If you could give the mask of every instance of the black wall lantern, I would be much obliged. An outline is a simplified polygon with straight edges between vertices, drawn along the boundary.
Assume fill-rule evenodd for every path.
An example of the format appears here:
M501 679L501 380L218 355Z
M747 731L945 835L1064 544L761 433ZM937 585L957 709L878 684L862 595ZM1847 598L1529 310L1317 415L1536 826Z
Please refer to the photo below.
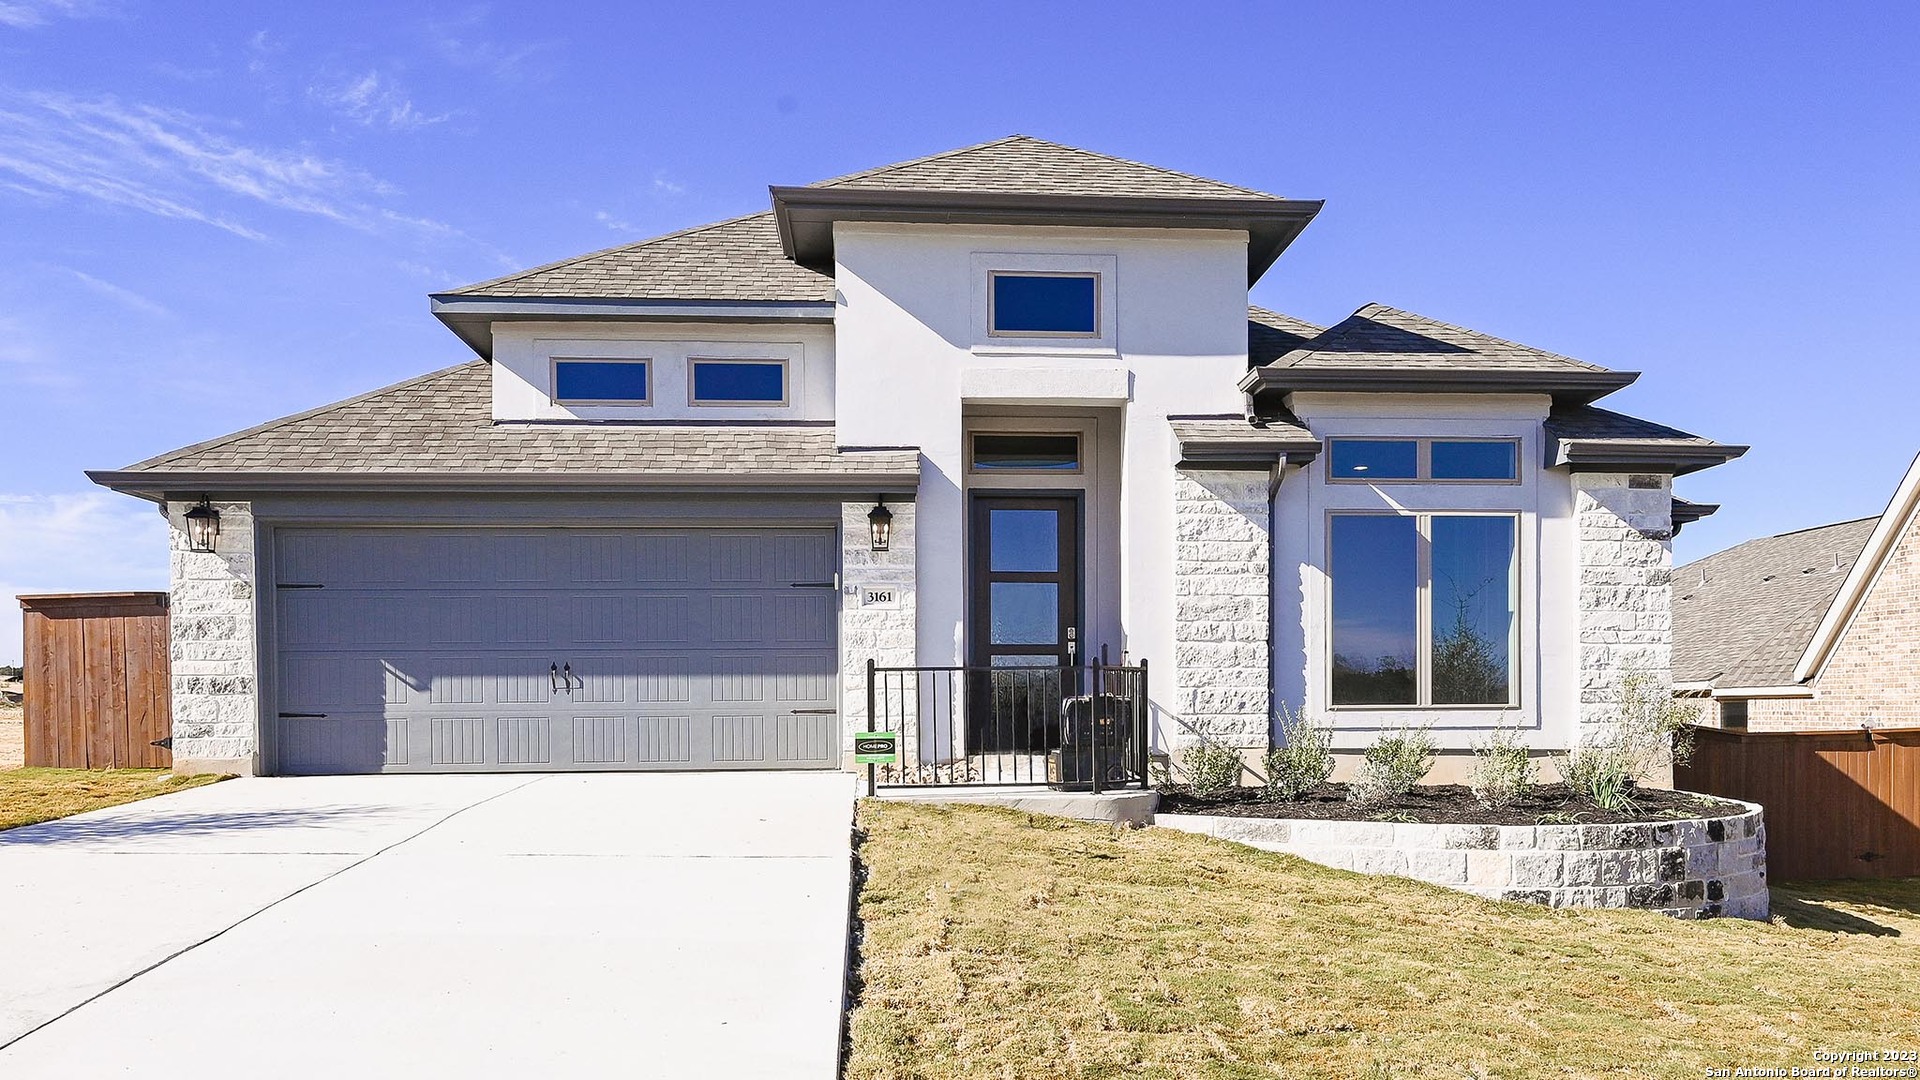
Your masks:
M188 535L189 545L192 552L211 553L215 551L217 537L219 533L219 515L204 496L202 501L184 514Z
M868 516L871 533L871 550L875 552L884 552L890 549L892 513L884 504L884 496L880 496L878 502Z

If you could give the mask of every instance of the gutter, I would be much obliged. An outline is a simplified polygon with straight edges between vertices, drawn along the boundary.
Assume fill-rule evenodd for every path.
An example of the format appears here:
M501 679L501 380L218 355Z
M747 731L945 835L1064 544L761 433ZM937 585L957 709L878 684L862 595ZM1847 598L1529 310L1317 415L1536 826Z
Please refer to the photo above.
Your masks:
M625 299L582 297L509 297L445 293L429 295L431 313L483 358L492 359L492 323L540 321L653 322L683 321L746 324L833 324L835 304L830 300L725 300Z
M1247 394L1285 394L1304 391L1363 393L1546 393L1562 404L1587 404L1632 384L1640 373L1611 371L1518 371L1479 369L1454 370L1399 368L1355 368L1351 369L1280 367L1268 365L1250 369L1237 386Z
M95 470L85 473L92 482L120 492L164 503L171 496L184 499L211 493L260 492L375 492L568 493L619 492L680 493L718 492L817 493L841 491L911 497L918 491L919 475L899 471L723 474L717 473L449 473L183 472Z

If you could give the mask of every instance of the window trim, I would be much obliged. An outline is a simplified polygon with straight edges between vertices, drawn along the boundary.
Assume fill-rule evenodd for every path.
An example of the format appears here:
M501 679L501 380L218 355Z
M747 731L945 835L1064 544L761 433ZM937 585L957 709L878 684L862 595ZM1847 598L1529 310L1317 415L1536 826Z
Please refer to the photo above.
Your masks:
M1069 476L1083 474L1086 468L1085 449L1086 442L1081 431L983 430L971 430L967 433L966 452L966 472L970 475L993 476ZM1027 437L1040 436L1072 439L1075 447L1075 464L1072 469L995 467L981 468L976 465L976 441L983 435L989 437Z
M992 339L1044 339L1086 341L1099 341L1105 338L1103 311L1104 291L1103 274L1097 270L1028 270L1009 268L987 270L986 309L986 335ZM996 281L1002 276L1028 278L1038 277L1091 279L1094 284L1092 303L1093 327L1091 332L1068 331L1002 330L997 328L995 307Z
M708 356L689 356L685 365L688 407L749 408L775 409L789 407L792 396L791 375L788 358ZM700 364L718 364L776 366L781 370L781 396L779 400L754 399L742 400L698 398L696 370Z
M1325 511L1323 547L1326 585L1321 606L1324 624L1320 639L1319 679L1328 711L1361 714L1421 712L1512 712L1524 709L1525 633L1523 511L1509 509L1447 508L1411 510L1339 509ZM1342 515L1414 518L1417 541L1415 605L1415 702L1395 704L1338 704L1333 699L1334 622L1333 519ZM1436 517L1496 517L1508 519L1513 531L1513 556L1508 578L1514 614L1508 641L1508 700L1503 703L1463 703L1441 704L1432 702L1432 519Z
M1427 436L1373 435L1355 435L1332 436L1328 440L1326 482L1330 484L1383 486L1398 484L1423 484L1481 486L1516 486L1523 483L1523 439L1512 436L1461 436L1449 435ZM1360 442L1414 442L1416 446L1416 476L1411 478L1381 479L1335 475L1333 463L1336 444L1347 441ZM1514 475L1511 479L1436 478L1431 475L1432 445L1436 442L1459 443L1506 443L1513 447Z
M549 355L549 401L554 405L580 406L648 407L654 404L654 393L657 382L657 371L653 369L653 357L570 356ZM558 396L558 369L562 363L581 363L639 365L645 368L646 396L642 398L565 398Z

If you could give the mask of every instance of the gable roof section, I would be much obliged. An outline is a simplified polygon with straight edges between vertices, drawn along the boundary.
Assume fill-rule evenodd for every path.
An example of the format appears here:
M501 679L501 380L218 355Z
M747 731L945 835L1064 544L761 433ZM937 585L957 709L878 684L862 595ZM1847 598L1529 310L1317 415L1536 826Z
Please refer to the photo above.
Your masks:
M833 301L834 295L832 276L797 265L782 254L772 212L762 212L577 256L443 293L436 296L767 301Z
M1222 198L1279 201L1279 196L1161 167L1055 143L1017 133L1007 137L809 184L815 188L930 192L1100 196L1134 198Z
M1306 390L1412 392L1510 392L1554 394L1556 400L1584 404L1633 382L1638 373L1620 372L1376 303L1360 307L1354 314L1250 372L1242 384L1243 391L1274 394Z
M1722 688L1786 686L1798 682L1794 669L1880 519L1867 518L1751 540L1677 568L1672 574L1674 623L1673 676L1676 682L1713 684Z
M1855 560L1846 580L1807 640L1794 665L1793 677L1797 682L1815 678L1844 635L1854 616L1872 589L1881 571L1920 515L1920 456L1916 456L1885 510L1864 542L1860 557Z
M428 487L461 484L554 488L698 485L703 488L771 484L784 488L856 487L912 492L918 481L918 451L904 448L840 451L831 424L721 424L499 423L492 420L489 362L475 360L339 402L155 457L118 471L88 473L94 481L119 490L149 494L170 490Z

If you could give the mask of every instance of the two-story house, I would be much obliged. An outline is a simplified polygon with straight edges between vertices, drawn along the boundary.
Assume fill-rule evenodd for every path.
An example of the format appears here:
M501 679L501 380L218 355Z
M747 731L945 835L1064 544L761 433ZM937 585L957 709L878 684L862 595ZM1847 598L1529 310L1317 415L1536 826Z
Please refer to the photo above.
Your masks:
M268 773L845 767L855 733L870 727L868 663L913 674L919 761L1042 755L1062 737L1059 722L994 712L1008 687L1055 687L1040 716L1069 696L1063 674L1096 662L1137 671L1155 746L1175 750L1201 738L1264 747L1276 702L1331 720L1349 751L1400 725L1426 725L1454 752L1501 724L1520 727L1538 750L1565 748L1603 721L1624 666L1668 667L1671 530L1708 509L1673 499L1671 478L1738 456L1732 447L1593 406L1635 377L1375 304L1325 328L1247 305L1248 291L1310 224L1321 205L1019 136L804 186L771 188L771 210L570 259L431 297L433 314L476 353L470 362L92 477L162 506L172 524L174 752L181 768Z

